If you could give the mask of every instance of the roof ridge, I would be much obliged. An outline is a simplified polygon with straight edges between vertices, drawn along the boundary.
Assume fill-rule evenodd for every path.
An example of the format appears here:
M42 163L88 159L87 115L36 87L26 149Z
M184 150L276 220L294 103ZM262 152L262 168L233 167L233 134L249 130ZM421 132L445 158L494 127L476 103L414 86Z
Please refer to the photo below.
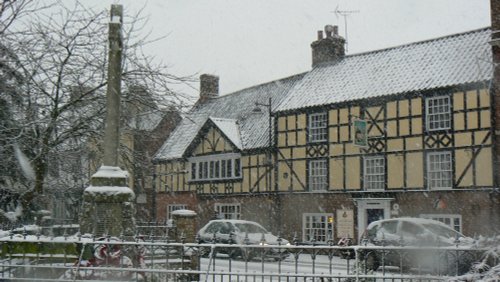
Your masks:
M259 84L243 88L230 93L221 95L216 97L214 97L211 99L209 100L216 100L230 96L239 94L243 94L241 93L246 90L251 89L258 87L260 87L274 83L278 82L279 81L288 80L297 77L307 74L310 70L304 72L288 76L283 78L277 79Z
M450 38L468 34L471 33L475 33L481 31L485 31L491 29L491 27L482 27L484 28L480 28L463 32L460 32L452 34L436 37L419 41L412 42L384 48L375 50L365 51L363 52L346 55L344 58L360 56L370 54L387 51L392 49L396 49L404 47L426 43L434 41L442 40L446 38ZM334 61L337 62L339 61Z

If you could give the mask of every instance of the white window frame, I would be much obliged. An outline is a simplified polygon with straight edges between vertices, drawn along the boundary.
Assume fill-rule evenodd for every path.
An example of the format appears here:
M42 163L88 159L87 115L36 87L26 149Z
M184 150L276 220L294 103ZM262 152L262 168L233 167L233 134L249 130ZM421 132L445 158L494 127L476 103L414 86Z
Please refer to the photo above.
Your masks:
M378 155L374 156L368 156L364 157L364 165L363 180L364 178L363 185L365 190L370 191L380 191L385 189L386 175L385 160L384 156Z
M241 204L237 203L217 203L214 205L214 209L216 213L218 219L240 219L241 217Z
M436 97L430 97L426 99L426 127L427 131L446 130L451 128L451 100L450 96L438 96Z
M453 164L452 155L450 151L440 151L436 152L431 152L427 153L426 171L427 181L427 186L429 190L448 190L453 188ZM448 161L444 162L443 157L448 159ZM448 168L442 168L447 164ZM435 160L435 158L439 158L439 160Z
M430 219L434 220L439 221L447 225L453 229L461 233L462 233L462 216L459 214L420 214L420 218Z
M193 157L188 159L189 163L189 173L190 181L226 180L238 179L242 179L241 166L241 154L229 153L231 154L221 154L198 157Z
M328 117L326 112L319 113L308 114L308 142L320 142L327 141L328 137Z
M167 219L172 219L172 212L177 210L186 209L187 209L187 205L185 204L171 204L167 205Z
M314 237L315 242L322 243L326 243L330 240L333 240L334 228L334 221L333 213L303 213L302 228L302 240L305 242L311 242Z
M309 191L326 191L328 187L328 159L319 159L317 160L310 160L309 162L308 177Z

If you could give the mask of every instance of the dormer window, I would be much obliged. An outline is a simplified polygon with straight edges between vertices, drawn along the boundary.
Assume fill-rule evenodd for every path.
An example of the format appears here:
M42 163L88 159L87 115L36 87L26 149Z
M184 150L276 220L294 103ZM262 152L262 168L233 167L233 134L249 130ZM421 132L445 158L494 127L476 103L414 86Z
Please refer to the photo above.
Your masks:
M426 127L428 131L442 130L446 130L451 128L451 113L450 96L439 96L437 97L426 98Z
M214 155L198 157L194 157L189 159L190 165L190 180L193 181L224 180L237 179L241 178L241 169L240 154L221 154L219 155Z
M308 117L308 133L309 139L308 137L309 142L320 142L327 141L327 116L326 112L322 112L324 113L318 113L310 114Z

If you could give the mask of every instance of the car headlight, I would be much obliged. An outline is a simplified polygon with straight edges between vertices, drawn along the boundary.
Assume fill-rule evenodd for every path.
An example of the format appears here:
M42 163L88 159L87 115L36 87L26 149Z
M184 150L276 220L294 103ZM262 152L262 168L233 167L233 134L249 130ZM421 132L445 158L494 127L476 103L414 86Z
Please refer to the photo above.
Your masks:
M267 246L269 244L267 242L263 241L264 242L260 242L259 245L263 246Z

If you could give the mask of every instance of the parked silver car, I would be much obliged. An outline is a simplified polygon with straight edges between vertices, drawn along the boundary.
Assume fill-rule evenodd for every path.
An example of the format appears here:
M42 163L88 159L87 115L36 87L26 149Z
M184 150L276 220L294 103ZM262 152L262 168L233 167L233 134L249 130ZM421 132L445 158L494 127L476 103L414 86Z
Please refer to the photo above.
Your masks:
M262 249L242 247L238 248L227 247L229 248L217 247L214 251L217 253L224 253L230 255L232 258L241 257L245 259L249 259L262 254L267 258L272 258L276 260L281 260L285 258L289 255L285 247L290 244L287 240L279 238L269 232L259 224L255 222L243 220L212 220L199 230L198 237L200 243L214 243L248 245L273 245L277 248L268 248ZM206 250L201 253L207 255L209 250Z
M385 265L398 266L406 271L412 268L427 269L433 272L458 274L466 272L474 259L474 253L469 251L473 243L473 239L465 236L444 224L440 222L428 219L416 218L395 218L375 221L369 224L363 236L364 243L370 246L383 246L410 247L406 249L374 249L363 252L367 269L376 270L381 264ZM446 251L436 249L436 247L449 247L454 245L454 249Z

